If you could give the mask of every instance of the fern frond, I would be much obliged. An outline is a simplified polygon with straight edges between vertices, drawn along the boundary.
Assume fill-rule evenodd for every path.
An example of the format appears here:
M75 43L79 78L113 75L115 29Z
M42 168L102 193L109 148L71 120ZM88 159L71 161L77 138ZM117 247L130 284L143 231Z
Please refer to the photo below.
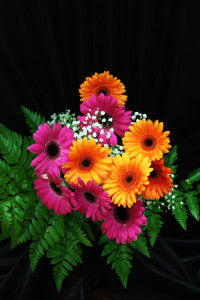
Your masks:
M197 192L193 191L186 194L186 203L190 212L194 218L198 221L199 221L199 206L198 199L196 195L196 193Z
M138 235L137 236L137 240L132 242L131 245L134 248L149 258L150 258L150 255L147 243L147 240L145 236L141 234L140 234Z
M26 120L26 122L28 125L30 129L31 133L33 133L37 130L39 125L45 123L45 117L44 117L37 113L32 111L25 107L21 105L21 108Z
M22 143L22 139L21 135L16 133L17 132L12 131L9 129L4 125L0 123L0 133L1 135L6 137L8 139L13 143L14 143L19 147L21 147Z
M105 244L102 250L101 256L108 256L106 264L111 264L111 269L114 269L117 274L119 277L124 287L126 288L129 274L132 266L131 262L132 258L132 251L128 245L117 244L116 241L112 241L107 238L105 234L100 238L99 244Z
M11 140L1 134L0 135L0 152L2 153L3 157L3 158L7 163L12 164L17 164L20 156L21 154L21 148L15 143Z
M182 227L185 231L186 229L186 227L187 223L186 225L187 219L188 217L187 212L183 204L178 203L182 201L179 201L183 199L180 199L176 198L176 202L177 201L174 206L174 210L173 208L172 213L175 217L177 221Z
M161 216L158 214L153 213L147 217L148 224L147 226L148 234L150 239L150 243L153 248L153 246L157 238L161 228L163 224L162 219L161 221Z

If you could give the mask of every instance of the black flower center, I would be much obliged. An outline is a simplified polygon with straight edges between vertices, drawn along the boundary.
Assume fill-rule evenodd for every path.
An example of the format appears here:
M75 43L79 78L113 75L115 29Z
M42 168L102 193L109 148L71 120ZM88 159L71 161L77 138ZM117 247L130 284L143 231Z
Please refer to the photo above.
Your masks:
M99 91L99 94L102 93L106 96L107 95L107 91L102 89L102 90Z
M126 207L126 208L122 206L115 206L114 211L113 209L113 214L118 223L126 224L129 221L130 217L130 209Z
M61 196L63 195L63 192L60 186L58 186L55 182L51 181L50 184L50 186L52 190L56 195Z
M150 138L146 138L148 139L145 139L144 143L146 147L151 147L153 144L153 140Z
M102 92L104 95L105 96L109 96L110 94L110 93L109 89L105 86L101 85L103 86L100 86L96 89L95 93L97 96L101 94Z
M133 176L127 176L126 178L126 182L129 183L133 180Z
M153 178L157 177L157 173L155 169L150 173L150 177Z
M52 160L58 158L60 155L60 148L57 142L52 140L53 141L48 142L46 146L45 147L45 152L48 159Z
M96 201L96 196L92 193L88 191L85 191L83 194L84 197L86 201L90 202L91 203L95 203Z
M90 166L91 163L89 159L84 159L82 162L82 166L86 168Z

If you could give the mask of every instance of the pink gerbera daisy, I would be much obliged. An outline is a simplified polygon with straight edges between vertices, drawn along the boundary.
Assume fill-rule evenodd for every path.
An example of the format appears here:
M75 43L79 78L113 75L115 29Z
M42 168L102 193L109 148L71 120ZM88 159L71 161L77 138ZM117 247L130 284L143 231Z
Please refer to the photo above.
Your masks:
M95 220L100 221L102 220L104 215L110 207L110 203L111 203L110 199L107 197L109 193L103 192L103 187L98 185L90 180L89 180L86 185L83 180L79 177L78 180L78 184L71 183L71 187L75 190L74 195L74 197L76 201L77 204L75 205L74 210L78 210L81 214L86 214L86 218L92 217L92 220L95 221Z
M46 123L43 125L39 125L38 130L33 134L33 138L37 142L28 147L28 150L39 155L32 160L31 166L36 166L35 170L41 174L48 173L54 175L59 178L60 174L60 170L59 167L63 165L67 160L67 156L70 147L75 139L74 136L73 131L66 126L62 127L60 121L58 124L54 123L53 125L53 129L51 129L50 125Z
M39 178L34 181L34 189L38 190L37 192L37 196L41 198L42 202L42 204L47 206L49 210L50 209L54 209L55 213L58 214L66 215L66 214L71 212L73 209L72 205L74 206L76 203L73 192L71 191L66 187L62 186L62 178L57 178L53 176L45 174L39 176Z
M85 115L78 118L80 122L79 126L82 128L85 127L93 136L98 138L98 142L104 145L105 144L109 145L111 144L115 146L117 143L117 139L116 134L123 137L126 131L129 130L129 126L131 125L131 119L132 111L125 111L125 105L117 107L117 99L114 99L112 95L106 96L102 93L96 97L93 94L88 101L84 101L81 105L80 110L83 115Z
M143 213L145 209L142 205L143 203L142 201L138 201L130 208L116 205L112 205L111 209L107 212L105 216L105 220L102 224L101 228L103 233L106 233L107 237L112 240L115 239L119 245L120 240L123 245L127 242L130 243L134 240L137 240L137 234L141 233L140 225L147 225L147 221Z

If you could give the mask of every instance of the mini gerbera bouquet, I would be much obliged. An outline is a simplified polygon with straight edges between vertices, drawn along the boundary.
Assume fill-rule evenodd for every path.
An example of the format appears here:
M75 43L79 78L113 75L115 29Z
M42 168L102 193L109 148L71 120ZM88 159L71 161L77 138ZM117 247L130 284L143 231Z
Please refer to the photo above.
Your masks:
M170 211L182 227L186 230L188 211L199 221L199 209L198 196L200 192L200 186L198 182L200 178L200 169L195 170L187 179L175 184L176 172L177 147L170 146L169 131L165 131L163 122L148 119L146 114L126 110L125 105L127 98L124 85L107 71L101 74L96 73L91 77L87 77L80 87L80 115L76 117L70 110L57 115L53 114L47 122L44 117L24 107L22 109L33 136L23 138L18 134L7 129L4 125L0 124L0 148L2 156L0 162L1 182L0 195L1 239L11 237L11 248L30 240L30 263L33 271L43 254L50 258L57 287L59 291L63 281L76 264L82 262L82 246L91 247L96 241L102 249L102 256L107 256L107 261L119 276L124 286L126 287L134 249L150 258L149 247L153 246L163 224L162 216ZM100 238L96 240L96 231L100 232Z

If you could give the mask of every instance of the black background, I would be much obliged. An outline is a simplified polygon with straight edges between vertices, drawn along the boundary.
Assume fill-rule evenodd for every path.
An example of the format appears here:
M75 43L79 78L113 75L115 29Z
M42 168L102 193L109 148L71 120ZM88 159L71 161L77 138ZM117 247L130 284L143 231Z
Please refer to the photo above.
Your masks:
M200 139L199 116L200 82L200 9L199 1L80 1L0 1L0 122L25 136L29 133L20 109L21 104L48 117L52 114L62 112L67 108L79 114L79 86L88 76L108 70L125 84L128 96L127 109L144 113L150 118L165 122L165 130L170 130L171 145L178 144L179 180L186 177L188 173L200 166ZM73 272L70 278L65 280L61 293L57 294L48 259L42 259L34 273L30 271L27 243L10 252L9 241L2 242L0 249L1 283L2 299L30 299L41 296L50 299L132 299L136 297L143 299L180 299L184 294L195 300L200 294L200 252L199 223L192 218L188 218L188 229L186 233L169 214L163 219L165 223L159 239L152 250L151 261L136 253L127 289L122 289L116 275L105 264L105 259L100 258L100 249L95 247L84 252L84 263Z

